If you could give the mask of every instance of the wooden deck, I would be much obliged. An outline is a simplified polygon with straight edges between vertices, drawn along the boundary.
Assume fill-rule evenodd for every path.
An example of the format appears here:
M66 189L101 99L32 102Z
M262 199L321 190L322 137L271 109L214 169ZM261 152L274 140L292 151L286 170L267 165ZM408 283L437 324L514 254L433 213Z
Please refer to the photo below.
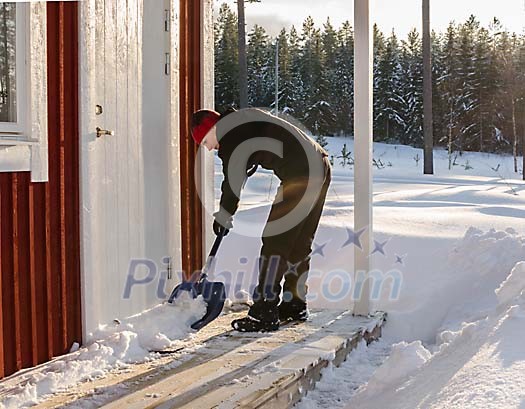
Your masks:
M369 317L354 317L351 313L332 310L312 311L311 317L307 322L287 325L275 333L259 334L243 334L231 331L229 322L246 312L225 315L201 331L185 345L184 350L176 351L150 363L137 365L131 371L111 374L103 379L83 384L73 392L57 395L36 407L70 407L139 408L254 408L265 407L281 409L291 407L309 390L314 388L321 375L321 371L331 362L338 367L361 340L372 341L380 337L386 314L377 313Z

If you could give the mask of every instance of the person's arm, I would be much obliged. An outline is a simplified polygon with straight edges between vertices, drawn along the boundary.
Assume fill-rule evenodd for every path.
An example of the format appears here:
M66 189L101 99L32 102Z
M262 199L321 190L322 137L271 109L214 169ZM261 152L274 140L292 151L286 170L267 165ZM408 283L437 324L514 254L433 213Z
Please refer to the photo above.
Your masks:
M221 187L220 209L214 215L216 221L221 225L229 229L232 225L232 218L238 209L242 187L245 185L247 178L255 173L257 166L251 166L249 170L234 167L230 170L233 172L239 172L241 179L241 183L236 186L232 186L231 179L229 176L229 158L226 156L222 158L223 165L222 170L224 178Z
M228 173L229 160L224 157L222 170L224 178L221 187L220 209L218 213L224 213L224 216L233 216L237 210L239 204L240 198L240 189L233 189L231 185L230 179Z

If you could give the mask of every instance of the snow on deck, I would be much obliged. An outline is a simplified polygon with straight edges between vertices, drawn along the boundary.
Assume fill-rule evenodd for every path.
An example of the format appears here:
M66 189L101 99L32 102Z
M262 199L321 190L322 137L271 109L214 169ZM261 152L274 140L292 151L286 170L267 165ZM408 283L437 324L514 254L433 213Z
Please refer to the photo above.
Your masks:
M154 369L145 367L114 377L109 377L95 385L90 384L90 391L68 395L56 396L36 407L55 407L61 405L70 408L106 407L111 408L178 407L199 408L224 407L289 407L300 399L319 379L321 370L330 364L339 365L354 348L364 339L370 342L380 336L385 317L383 312L370 317L355 317L349 312L333 310L312 311L311 317L307 322L286 325L277 332L262 334L237 333L231 330L230 320L245 313L223 315L215 322L198 333L200 348L191 350L197 340L193 339L187 350L178 351L165 358L164 368L156 364Z

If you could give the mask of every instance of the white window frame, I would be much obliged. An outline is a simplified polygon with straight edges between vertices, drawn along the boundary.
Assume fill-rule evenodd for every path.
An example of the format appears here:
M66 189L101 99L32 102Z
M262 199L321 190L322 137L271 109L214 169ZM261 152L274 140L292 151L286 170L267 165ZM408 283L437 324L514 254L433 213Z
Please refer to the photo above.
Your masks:
M47 47L46 2L25 2L16 4L16 41L17 53L16 57L17 71L17 123L0 122L0 172L31 171L31 182L48 182L48 122L47 99Z
M16 82L16 99L17 105L16 122L0 122L0 137L22 138L27 139L28 94L26 85L28 84L29 74L28 76L27 55L27 4L16 3L16 58L15 62Z

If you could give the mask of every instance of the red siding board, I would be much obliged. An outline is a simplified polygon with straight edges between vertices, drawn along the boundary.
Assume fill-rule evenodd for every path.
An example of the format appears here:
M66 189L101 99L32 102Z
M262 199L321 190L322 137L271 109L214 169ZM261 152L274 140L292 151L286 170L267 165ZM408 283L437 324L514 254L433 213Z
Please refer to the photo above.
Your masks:
M22 368L44 362L52 357L67 352L73 342L81 342L79 208L79 149L78 116L78 8L77 2L51 2L47 4L48 46L49 183L30 183L30 172L0 173L0 377L8 375Z
M194 144L190 134L192 113L201 108L200 73L201 62L200 53L201 49L200 44L201 15L200 2L189 0L181 0L180 5L180 92L180 114L181 118L180 125L181 174L182 248L182 267L187 277L195 271L202 268L203 259L202 246L203 241L202 234L202 207L197 189L200 182L200 176L195 177L194 169L197 159L198 146Z
M5 372L5 368L3 356L4 356L4 336L3 313L3 291L2 274L0 274L0 378L4 376ZM1 188L2 181L0 177L0 273L2 270L2 249L1 245L2 241L3 222L1 210L2 208L2 192Z
M15 280L15 322L17 334L20 338L19 347L20 360L23 367L33 366L32 337L32 324L30 282L30 277L29 268L30 264L29 243L29 190L30 176L28 172L13 174L13 224L15 233L14 248L15 270L14 268Z

